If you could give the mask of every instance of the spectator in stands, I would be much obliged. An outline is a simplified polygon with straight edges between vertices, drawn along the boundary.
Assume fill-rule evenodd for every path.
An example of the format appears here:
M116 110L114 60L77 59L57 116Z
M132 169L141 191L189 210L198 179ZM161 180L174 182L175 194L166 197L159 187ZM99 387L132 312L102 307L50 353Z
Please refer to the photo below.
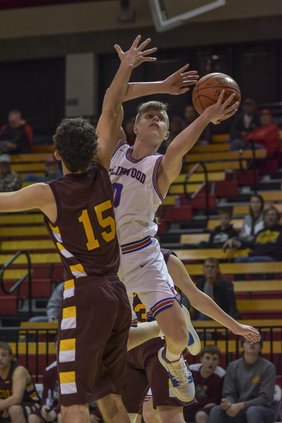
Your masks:
M197 282L197 287L206 294L214 300L218 306L222 308L227 314L236 319L240 317L239 313L237 309L235 296L232 282L225 279L220 270L219 264L217 259L213 258L209 258L205 260L203 269L204 277ZM192 318L199 320L207 320L210 318L203 313L195 311L192 312Z
M189 366L193 376L196 392L195 397L197 403L184 408L184 417L187 422L204 423L208 423L208 416L213 406L220 403L222 395L223 382L225 373L225 370L218 366L221 353L218 347L214 345L205 345L200 354L200 364L193 364Z
M26 123L22 118L21 112L16 110L11 110L8 116L8 123L3 126L0 130L0 150L5 153L16 154L22 153L26 153L30 152L30 150L33 138L33 132L31 126Z
M279 128L277 124L273 121L273 117L270 109L264 109L259 112L260 120L260 127L256 128L250 132L246 135L246 141L251 142L255 144L256 148L265 148L267 152L267 157L272 157L275 153L279 151Z
M47 322L58 321L59 313L61 305L63 294L64 286L64 282L62 282L57 285L48 301L46 309L46 312L47 316L36 316L31 318L30 321L35 322Z
M263 212L264 210L264 200L262 196L258 194L252 194L250 198L249 205L249 214L245 215L242 228L240 232L239 237L243 239L248 241L252 241L257 233L264 228Z
M59 168L59 166L58 162L53 155L50 155L46 161L45 164L45 173L44 177L33 174L28 174L24 179L25 182L45 182L58 179L62 176L62 172Z
M222 248L224 244L228 239L236 237L238 234L237 232L231 223L232 217L232 209L228 208L220 208L218 211L218 219L220 224L213 229L210 235L208 246L210 248ZM205 244L200 244L203 245Z
M255 100L250 98L246 98L242 103L242 112L236 115L232 123L230 132L231 146L231 150L238 150L243 149L250 148L250 145L247 140L247 136L251 131L260 126L259 116L256 109L256 104Z
M57 362L53 361L45 370L43 377L43 390L42 395L41 408L31 413L29 417L28 423L38 423L53 422L62 423L62 417L60 412L59 397L59 388L58 375ZM100 414L96 406L90 406L91 419L91 423L97 423L103 421L99 418Z
M230 363L226 372L223 388L223 397L220 405L214 406L210 413L208 423L272 423L276 421L276 413L274 399L274 391L276 374L274 365L269 361L261 357L262 341L251 343L245 339L242 339L241 343L243 350L243 357Z
M182 127L185 127L191 124L197 117L197 113L193 106L189 104L185 107L184 112L184 122L183 120L184 126ZM205 145L211 142L211 134L210 125L208 125L202 133L199 138L197 142L197 145Z
M5 342L0 342L0 422L23 423L27 423L26 419L30 412L40 408L40 400L30 374L27 369L19 364L14 360L11 348L9 344Z
M0 192L9 192L19 190L21 187L21 182L18 174L11 169L11 159L9 155L7 154L4 154L0 155Z
M248 241L241 238L235 238L227 241L224 246L224 249L233 248L233 249L248 248L251 250L248 257L237 257L234 262L261 262L282 261L282 227L279 223L280 219L280 212L273 206L272 206L265 210L263 216L264 224L264 228L257 233L252 241Z

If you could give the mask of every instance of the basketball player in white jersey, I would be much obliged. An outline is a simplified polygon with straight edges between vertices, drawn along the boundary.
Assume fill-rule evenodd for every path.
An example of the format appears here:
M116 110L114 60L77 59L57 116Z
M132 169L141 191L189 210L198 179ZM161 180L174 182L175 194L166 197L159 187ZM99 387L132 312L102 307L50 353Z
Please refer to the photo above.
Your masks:
M119 242L121 247L121 262L119 276L125 284L129 296L136 291L141 300L153 314L166 338L166 348L159 351L159 359L168 372L175 396L185 403L194 399L195 391L192 377L182 356L188 340L188 332L183 311L175 298L175 292L157 241L154 237L157 231L157 226L154 222L155 213L168 191L171 184L180 173L183 156L193 147L201 133L210 122L216 124L231 117L237 110L239 103L232 104L234 98L233 94L224 101L224 90L219 95L217 103L207 108L191 125L186 128L170 143L164 156L155 154L162 143L169 137L169 121L165 104L158 102L149 102L140 106L134 126L136 137L133 149L126 144L124 132L117 133L117 148L110 164L110 175L114 191L114 202ZM167 80L162 82L134 84L129 85L125 100L150 94L167 92ZM195 71L187 71L187 65L173 76L177 82L182 81L177 92L172 92L171 87L168 93L179 94L188 90L187 86L195 83L197 78ZM124 54L120 47L115 47L120 58ZM254 338L257 336L254 329Z

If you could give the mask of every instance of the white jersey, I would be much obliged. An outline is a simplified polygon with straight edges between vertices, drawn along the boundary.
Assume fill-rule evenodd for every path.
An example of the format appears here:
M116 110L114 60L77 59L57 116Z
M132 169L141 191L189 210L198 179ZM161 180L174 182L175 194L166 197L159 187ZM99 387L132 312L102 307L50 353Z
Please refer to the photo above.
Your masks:
M132 149L127 143L122 143L118 147L112 158L109 172L114 192L114 204L118 238L120 245L126 244L149 237L154 237L158 229L157 225L154 221L155 214L163 199L157 187L157 175L162 156L157 154L149 156L136 160L131 155Z
M119 271L119 276L126 287L131 304L133 305L133 293L137 293L142 303L146 305L148 311L155 317L161 312L174 304L176 296L172 280L168 273L167 267L158 242L154 237L157 231L157 225L154 221L155 214L163 199L157 187L157 175L162 156L158 155L149 156L136 160L131 155L132 149L127 143L120 144L112 158L109 172L114 192L114 203L118 238L121 248L121 255ZM133 320L136 313L133 312Z

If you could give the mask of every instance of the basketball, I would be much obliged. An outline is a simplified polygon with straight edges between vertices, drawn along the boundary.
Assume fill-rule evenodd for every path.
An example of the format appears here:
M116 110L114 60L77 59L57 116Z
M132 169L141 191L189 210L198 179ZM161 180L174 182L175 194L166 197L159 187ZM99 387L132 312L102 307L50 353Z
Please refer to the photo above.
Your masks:
M217 102L220 93L224 88L225 92L224 97L224 102L232 93L236 93L233 102L241 101L241 94L240 89L236 81L229 76L225 74L221 73L210 73L201 78L196 84L193 91L192 98L193 105L196 110L200 115L204 110L211 105Z

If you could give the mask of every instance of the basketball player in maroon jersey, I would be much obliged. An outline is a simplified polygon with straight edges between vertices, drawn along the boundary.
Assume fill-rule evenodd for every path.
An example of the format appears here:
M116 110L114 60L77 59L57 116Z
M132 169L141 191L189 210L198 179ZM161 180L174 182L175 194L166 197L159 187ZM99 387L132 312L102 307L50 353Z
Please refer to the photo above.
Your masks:
M129 50L122 54L120 66L111 85L105 95L102 112L97 129L98 142L95 129L83 118L65 119L56 130L54 137L56 159L61 161L64 176L59 180L48 183L38 183L14 192L0 194L0 212L22 211L37 208L43 212L50 235L53 239L58 250L68 279L65 281L61 314L59 322L57 362L59 371L60 399L64 423L90 423L88 403L93 400L97 400L105 422L128 423L129 419L121 400L120 394L123 388L128 334L131 318L131 311L124 285L119 280L116 274L119 266L119 253L112 200L112 188L108 175L108 170L116 139L112 135L120 126L119 111L133 68L146 61L155 61L149 55L157 49L145 49L151 39L146 40L140 44L141 36L137 36Z

